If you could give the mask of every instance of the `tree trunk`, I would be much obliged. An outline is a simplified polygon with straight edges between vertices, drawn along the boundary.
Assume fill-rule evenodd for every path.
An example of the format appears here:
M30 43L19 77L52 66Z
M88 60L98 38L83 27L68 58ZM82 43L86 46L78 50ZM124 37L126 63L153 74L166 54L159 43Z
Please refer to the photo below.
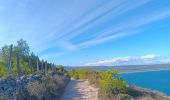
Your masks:
M47 60L45 63L45 75L47 75Z
M37 56L37 72L39 72L39 60Z
M54 64L52 64L52 73L55 74L56 74L56 68Z
M10 76L11 72L12 62L12 57L13 45L10 45L10 50L9 57L7 61L7 76Z
M16 57L16 63L18 76L20 78L22 74L21 71L19 60L19 54L17 52Z
M31 74L33 71L32 64L32 60L30 56L29 58L29 64Z
M42 60L41 72L42 71L44 70L44 61Z

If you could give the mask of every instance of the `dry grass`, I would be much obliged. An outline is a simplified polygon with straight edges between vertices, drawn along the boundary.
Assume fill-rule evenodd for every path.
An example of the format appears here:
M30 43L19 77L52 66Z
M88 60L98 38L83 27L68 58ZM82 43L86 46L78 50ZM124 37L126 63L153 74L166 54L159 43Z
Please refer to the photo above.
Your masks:
M57 100L58 100L63 92L64 88L66 85L68 81L68 78L64 76L60 76L56 75L57 76L51 76L42 78L40 81L37 81L29 83L28 87L27 85L28 97L26 97L32 100L50 100L48 99L52 100L57 98Z

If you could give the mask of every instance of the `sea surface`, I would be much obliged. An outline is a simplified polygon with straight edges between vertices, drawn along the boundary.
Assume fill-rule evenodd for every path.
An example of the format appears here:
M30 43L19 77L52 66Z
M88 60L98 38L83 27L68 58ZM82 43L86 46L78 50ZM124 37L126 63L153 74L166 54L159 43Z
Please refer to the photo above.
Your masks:
M125 79L125 80L128 84L137 86L149 89L158 91L162 92L167 95L170 96L170 70L164 70L160 71L152 71L142 72L126 73L121 74L122 78Z

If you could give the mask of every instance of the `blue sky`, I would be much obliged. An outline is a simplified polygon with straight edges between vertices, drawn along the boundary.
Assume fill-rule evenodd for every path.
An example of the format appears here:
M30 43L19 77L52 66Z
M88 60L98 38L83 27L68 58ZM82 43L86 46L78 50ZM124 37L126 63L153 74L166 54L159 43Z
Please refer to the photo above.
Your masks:
M0 0L0 47L5 44L9 44L14 43L21 38L25 39L29 44L31 48L31 51L33 51L43 59L59 64L68 65L112 65L127 64L164 63L168 63L170 60L169 58L170 50L170 0L109 0L40 0Z

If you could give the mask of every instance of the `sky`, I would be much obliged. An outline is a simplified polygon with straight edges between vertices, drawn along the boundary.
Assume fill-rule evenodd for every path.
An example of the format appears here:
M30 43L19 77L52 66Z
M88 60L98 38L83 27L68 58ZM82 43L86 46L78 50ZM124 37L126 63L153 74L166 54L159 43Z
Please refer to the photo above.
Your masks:
M76 66L84 65L88 66L103 65L109 65L136 64L145 64L166 63L170 63L170 0L102 0L0 0L0 48L5 44L9 44L14 43L21 38L27 41L32 51L42 59L58 64Z

